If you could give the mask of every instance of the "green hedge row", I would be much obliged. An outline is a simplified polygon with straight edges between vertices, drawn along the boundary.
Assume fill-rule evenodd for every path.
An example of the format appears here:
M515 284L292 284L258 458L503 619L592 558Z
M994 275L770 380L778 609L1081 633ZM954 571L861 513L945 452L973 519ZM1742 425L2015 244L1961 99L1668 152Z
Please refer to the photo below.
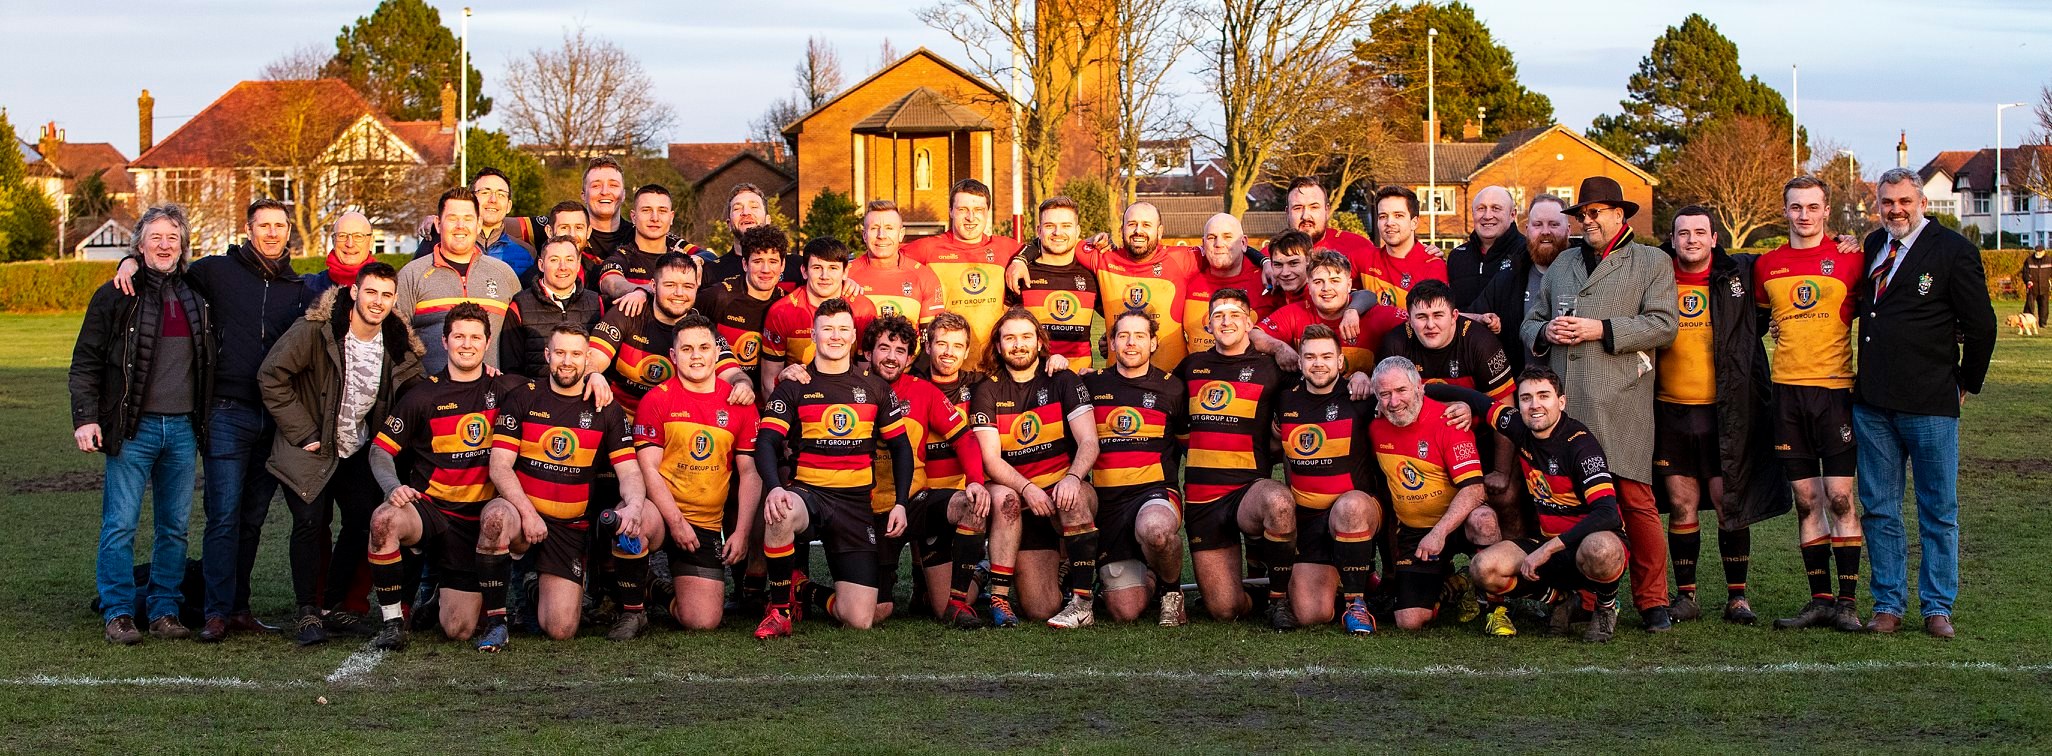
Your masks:
M82 311L93 293L113 275L116 263L95 261L31 261L0 264L0 312L17 313L45 313ZM294 269L303 274L313 273L324 269L325 262L322 258L305 257L292 259ZM412 259L410 254L378 255L379 260L400 268Z

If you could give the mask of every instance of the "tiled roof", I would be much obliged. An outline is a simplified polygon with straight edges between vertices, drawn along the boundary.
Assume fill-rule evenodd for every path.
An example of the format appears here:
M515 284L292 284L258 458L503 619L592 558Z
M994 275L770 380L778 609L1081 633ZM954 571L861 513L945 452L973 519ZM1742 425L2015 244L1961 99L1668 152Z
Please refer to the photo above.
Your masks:
M1919 170L1918 174L1921 179L1928 181L1935 175L1941 172L1951 176L1956 176L1969 160L1976 155L1976 151L1970 150L1949 150L1940 152L1936 155Z
M926 133L994 130L994 126L982 116L927 87L919 87L859 121L851 130L855 133L883 134L888 133Z
M307 105L314 115L311 125L314 134L338 137L362 116L377 114L367 100L340 79L290 81L243 81L236 85L131 163L136 167L149 168L236 166L248 161L255 149L256 139L277 125L282 113ZM453 157L454 133L442 133L439 122L394 122L378 116L381 122L409 144L429 163L446 163Z
M668 161L686 180L697 183L743 153L753 153L766 158L766 162L774 162L773 157L781 153L780 145L744 141L738 142L690 143L672 143L668 145Z
M102 180L111 194L133 194L136 190L134 181L126 169L128 162L113 145L106 143L75 143L63 142L57 143L46 158L47 162L59 169L67 180L76 181L97 171L103 171Z

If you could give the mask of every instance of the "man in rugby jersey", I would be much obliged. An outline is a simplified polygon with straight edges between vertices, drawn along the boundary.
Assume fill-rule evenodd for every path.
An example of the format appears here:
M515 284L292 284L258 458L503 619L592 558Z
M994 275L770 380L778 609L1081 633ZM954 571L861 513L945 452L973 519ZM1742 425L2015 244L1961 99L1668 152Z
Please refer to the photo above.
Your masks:
M1402 186L1384 186L1375 193L1375 221L1380 245L1367 263L1355 267L1361 288L1376 295L1381 302L1401 308L1406 307L1408 292L1415 285L1427 280L1448 281L1447 264L1437 251L1417 240L1419 200L1415 192Z
M1046 333L1047 342L1043 345L1050 355L1059 356L1087 373L1092 363L1092 319L1100 308L1100 292L1096 273L1078 260L1081 233L1079 205L1067 196L1056 196L1043 201L1037 208L1039 256L1026 263L1027 284L1019 293L1020 302ZM1004 363L993 362L994 374ZM1000 356L1005 353L1000 350L992 353Z
M816 533L824 544L833 584L824 612L848 628L866 629L874 625L879 609L878 535L894 538L903 534L906 521L902 503L886 514L881 535L868 498L875 484L873 458L880 450L890 451L896 502L909 500L915 458L900 404L886 381L853 361L858 332L854 312L846 300L828 299L818 304L809 332L816 341L816 354L807 366L808 382L784 381L772 392L758 431L756 465L768 493L764 497L765 545L772 602L755 633L758 639L789 636L798 595L792 576L796 568L795 541L801 534ZM779 470L787 449L793 454L794 480L786 485Z
M1265 291L1263 267L1250 256L1241 222L1231 214L1217 213L1205 222L1199 248L1201 262L1185 284L1182 305L1185 355L1211 349L1213 339L1205 327L1210 297L1221 288L1237 288L1249 293L1257 320L1264 318L1283 303L1279 293ZM1302 237L1306 245L1297 248L1300 265L1303 253L1308 250L1308 237ZM1300 266L1292 279L1301 290L1302 271Z
M1377 364L1372 379L1381 415L1369 428L1376 459L1387 483L1396 522L1392 524L1396 544L1391 567L1397 626L1408 631L1421 630L1436 617L1446 580L1453 574L1451 559L1458 554L1470 554L1501 539L1495 512L1483 505L1483 469L1473 435L1445 417L1445 405L1423 394L1423 378L1414 364L1404 357L1387 357Z
M672 193L660 184L648 184L635 189L632 197L634 238L630 244L620 246L602 264L596 288L608 299L611 307L631 316L638 315L654 296L654 275L657 264L666 253L678 252L697 257L703 262L704 250L670 233L675 214Z
M1292 180L1285 197L1286 220L1290 229L1305 235L1312 245L1306 254L1313 250L1330 250L1339 253L1347 259L1353 271L1359 272L1368 268L1377 252L1377 246L1365 236L1330 225L1332 209L1325 189L1316 177L1301 176Z
M480 533L479 520L485 506L497 495L489 474L493 427L504 400L527 380L516 375L487 376L484 367L489 348L489 318L484 310L471 302L450 308L441 337L449 360L446 367L399 396L371 450L370 468L387 499L372 516L370 530L371 573L382 620L371 646L388 650L402 650L408 642L402 602L412 585L401 555L402 547L416 548L435 559L439 580L439 622L445 636L467 641L478 626L481 611L483 582L506 580L502 562L497 573L483 574L478 556L489 548ZM408 452L413 462L406 478L399 477L396 458Z
M743 370L756 385L763 385L761 374L764 323L770 307L795 287L780 280L790 242L788 235L780 227L764 225L751 228L741 233L737 241L740 273L709 283L701 289L698 307L714 324L717 335L727 343ZM707 266L706 271L716 270L717 266Z
M852 254L845 243L831 237L820 237L809 240L804 247L806 285L771 304L765 316L763 334L762 376L770 393L782 380L781 373L787 364L804 365L813 359L816 339L812 331L817 308L827 299L840 298L849 306L858 335L876 315L875 307L867 297L848 295L846 273Z
M1099 577L1106 607L1113 621L1129 622L1138 618L1151 600L1160 602L1159 626L1178 627L1188 622L1181 587L1182 559L1180 498L1175 478L1180 456L1175 440L1187 410L1183 384L1151 361L1160 339L1158 316L1146 309L1129 308L1117 314L1107 326L1111 367L1083 379L1091 399L1100 451L1090 480L1100 500L1096 519L1100 529Z
M1861 284L1864 259L1860 250L1845 251L1826 238L1830 209L1827 187L1815 177L1799 176L1784 184L1784 213L1790 225L1789 242L1755 259L1756 298L1772 320L1776 343L1770 372L1776 410L1775 449L1793 486L1802 559L1812 598L1798 614L1774 622L1781 629L1827 626L1850 633L1865 630L1854 604L1864 532L1855 497L1857 451L1852 426L1854 359L1851 338L1855 289Z
M1346 607L1340 621L1350 634L1364 635L1374 633L1377 625L1366 604L1373 559L1374 537L1381 527L1381 505L1369 492L1381 489L1379 468L1369 462L1356 440L1367 441L1369 423L1375 416L1375 400L1353 400L1340 386L1345 363L1338 335L1324 324L1306 326L1297 347L1301 356L1302 380L1280 395L1276 411L1277 437L1281 440L1287 481L1294 503L1294 542L1297 554L1288 586L1283 586L1298 622L1320 625L1335 618L1334 594L1337 589Z
M734 242L734 249L715 255L707 262L706 281L717 283L740 275L744 272L747 250L740 240L746 233L769 223L769 211L764 190L756 184L744 182L735 184L729 189L728 212L725 222ZM786 292L802 283L803 260L787 245L779 250L784 255L775 266L779 274L773 281Z
M510 558L534 554L534 570L540 574L536 617L543 632L554 640L568 639L576 633L581 614L585 560L591 534L587 510L593 499L591 490L605 462L615 471L622 512L640 513L643 487L626 414L617 402L601 406L585 395L584 371L589 335L576 324L561 324L554 328L544 356L549 371L541 383L530 381L503 400L494 427L490 472L498 497L487 504L480 519L480 539L476 558L485 622L476 647L486 651L502 650L508 643L505 576ZM622 613L608 637L618 640L632 639L648 621L640 610L647 567L645 550L633 555L615 550L614 593ZM620 529L633 536L652 525L642 518Z
M946 520L953 530L933 524L913 526L922 528L918 538L929 555L946 551L950 556L947 575L948 607L937 613L943 621L963 629L981 628L983 622L971 611L965 614L953 605L958 601L966 608L975 596L973 580L986 553L986 536L990 514L988 484L972 487L967 479L965 465L930 447L926 473L929 487L937 489L960 489L971 495L982 488L982 497L957 497L950 497ZM915 365L913 372L933 385L965 418L971 412L974 389L985 381L985 373L963 369L968 360L971 326L968 320L955 312L943 312L926 327L923 369ZM928 585L938 586L938 569L929 567Z
M591 334L591 347L586 354L587 381L609 389L632 419L641 396L675 375L676 368L668 356L678 322L692 311L697 300L699 265L690 257L681 253L664 254L653 271L656 296L654 306L636 315L613 309L601 318ZM755 402L754 385L722 342L722 361L718 367L719 378L730 385L729 402L737 405Z
M1250 560L1267 568L1272 598L1285 594L1294 560L1294 506L1287 487L1269 477L1273 467L1273 413L1284 375L1273 359L1251 348L1252 306L1245 291L1224 288L1213 295L1207 325L1215 340L1212 350L1187 356L1174 373L1187 395L1188 413L1181 438L1187 453L1184 478L1186 532L1199 587L1208 611L1217 620L1233 620L1253 610L1253 600L1242 589L1241 533L1253 539ZM1295 629L1297 622L1288 601L1270 601L1266 607L1270 624L1277 630Z
M1005 269L1021 247L1014 238L993 235L991 216L991 189L981 181L963 178L949 189L949 219L948 232L915 240L903 246L902 255L931 268L942 285L942 296L947 310L963 316L969 323L970 342L965 370L990 370L996 367L984 363L989 335L999 315L1005 310Z
M1501 637L1517 634L1501 607L1507 598L1547 596L1553 607L1550 629L1556 634L1567 634L1582 591L1594 592L1596 605L1582 640L1607 643L1615 633L1619 587L1626 565L1626 542L1612 478L1597 438L1580 422L1567 416L1560 378L1543 364L1528 367L1518 376L1516 408L1501 403L1491 407L1489 423L1518 447L1525 486L1536 505L1534 525L1539 536L1500 541L1475 554L1467 571L1491 608L1487 633Z
M628 505L621 508L622 535L642 537L644 555L660 547L667 555L675 595L669 613L687 630L715 630L724 618L725 569L746 559L759 522L762 482L753 459L758 431L758 414L754 404L727 404L715 375L720 351L712 323L693 313L680 319L670 353L678 374L646 394L634 421L635 446L650 511L630 512ZM737 502L733 516L728 519L728 500ZM642 523L637 532L628 524Z
M1409 293L1406 307L1409 317L1404 327L1386 333L1377 352L1380 356L1403 356L1415 363L1428 384L1443 383L1479 391L1494 401L1509 401L1513 391L1510 360L1496 336L1484 325L1456 309L1451 285L1443 281L1430 279L1416 283ZM1487 432L1478 434L1478 447L1488 464L1484 479L1487 502L1497 512L1499 525L1515 536L1520 519L1516 515L1517 491L1512 485L1511 473L1515 464L1511 447Z
M1154 313L1162 332L1153 362L1165 371L1173 369L1184 356L1184 291L1202 263L1194 250L1188 247L1162 244L1161 213L1149 202L1135 202L1127 207L1122 218L1120 245L1098 245L1098 238L1076 246L1076 262L1095 273L1097 288L1106 302L1100 308L1107 319L1126 309L1141 309ZM1045 243L1038 249L1025 249L1008 272L1008 284L1029 279L1027 268L1046 248Z
M1387 333L1403 325L1407 318L1401 309L1378 301L1366 292L1355 292L1348 260L1337 252L1323 250L1312 254L1305 288L1310 292L1303 300L1277 307L1249 336L1252 350L1272 355L1283 369L1295 369L1298 364L1298 356L1292 345L1301 340L1303 329L1312 324L1324 324L1341 337L1349 394L1362 398L1370 393L1368 376L1375 363L1377 347ZM1348 336L1347 321L1350 315L1358 320L1354 336Z
M624 181L623 169L617 160L609 156L599 156L588 161L582 174L583 202L588 211L589 247L592 253L602 261L613 256L618 250L634 247L636 232L631 207L623 203L630 188ZM585 284L596 287L597 279L590 279Z
M1049 348L1042 326L1024 307L1013 307L1000 317L991 341L992 363L1003 366L975 389L971 415L993 499L989 544L992 625L1016 627L1021 610L1028 619L1046 618L1050 626L1067 629L1093 625L1093 588L1096 575L1099 537L1095 522L1097 496L1085 479L1099 454L1090 398L1080 378L1070 371L1043 371ZM1067 553L1068 574L1058 582L1058 548ZM1011 606L1015 584L1018 591L1019 611Z
M941 283L930 268L901 254L901 244L904 232L902 216L896 204L889 200L874 200L867 205L862 222L865 252L848 264L846 277L862 288L863 294L879 315L898 315L922 326L945 309L941 294Z

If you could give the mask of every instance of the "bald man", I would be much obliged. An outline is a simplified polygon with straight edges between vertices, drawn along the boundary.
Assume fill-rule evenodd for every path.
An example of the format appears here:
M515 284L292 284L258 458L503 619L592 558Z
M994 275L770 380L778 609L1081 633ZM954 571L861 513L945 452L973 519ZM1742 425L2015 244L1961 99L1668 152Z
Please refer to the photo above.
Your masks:
M1491 185L1478 190L1473 196L1470 216L1473 227L1469 239L1450 253L1447 262L1454 303L1464 308L1475 301L1493 276L1514 267L1515 261L1526 256L1526 239L1517 227L1515 201L1510 192L1499 186Z
M1127 309L1144 309L1158 316L1160 345L1151 361L1163 370L1173 370L1183 359L1185 342L1183 304L1186 285L1199 267L1195 250L1184 246L1162 245L1161 213L1152 203L1136 202L1125 210L1116 246L1107 247L1087 242L1076 247L1076 262L1097 274L1101 313L1108 321ZM1041 250L1031 246L1011 266L1007 281L1023 280L1024 266L1037 258Z
M373 226L362 212L348 211L336 218L331 227L330 246L325 269L305 278L308 290L316 296L330 288L352 286L355 282L357 271L372 259Z
M1185 288L1182 310L1183 336L1187 354L1195 354L1212 348L1213 339L1206 325L1211 297L1220 290L1232 288L1247 292L1256 312L1252 318L1257 322L1283 303L1280 294L1266 292L1260 262L1250 256L1240 219L1228 213L1217 213L1206 220L1200 242L1198 269L1190 278Z

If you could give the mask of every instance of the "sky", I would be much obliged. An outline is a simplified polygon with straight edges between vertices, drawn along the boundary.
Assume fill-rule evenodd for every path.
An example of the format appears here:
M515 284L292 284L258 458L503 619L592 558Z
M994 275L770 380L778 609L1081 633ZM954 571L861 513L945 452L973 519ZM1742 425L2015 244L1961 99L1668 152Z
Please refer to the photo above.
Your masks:
M1996 102L2038 102L2040 89L2052 82L2052 3L2015 0L1721 0L1716 2L1471 0L1478 14L1517 59L1523 84L1552 98L1557 120L1575 129L1617 109L1628 79L1657 36L1691 12L1702 12L1738 45L1742 68L1788 96L1792 65L1800 66L1799 118L1814 140L1853 149L1870 174L1892 165L1899 132L1908 131L1911 167L1920 166L1940 149L1976 149L1994 144ZM374 8L374 0L289 0L267 3L183 0L168 14L163 3L7 0L10 34L0 51L0 98L22 137L34 141L37 125L54 119L74 142L108 141L132 158L137 145L135 98L146 87L155 98L159 140L238 81L253 77L264 64L306 44L330 49L340 28ZM850 84L876 69L884 40L903 53L923 45L958 62L967 59L960 43L920 22L915 12L940 0L709 0L608 2L473 0L472 55L489 94L510 60L536 47L557 45L566 29L581 25L638 56L658 92L678 113L672 141L736 141L771 102L792 93L792 69L810 36L822 36L838 49ZM1196 111L1215 110L1191 59L1177 89ZM2013 146L2038 127L2029 108L2008 111L2002 141ZM430 0L453 29L461 16L462 0Z

